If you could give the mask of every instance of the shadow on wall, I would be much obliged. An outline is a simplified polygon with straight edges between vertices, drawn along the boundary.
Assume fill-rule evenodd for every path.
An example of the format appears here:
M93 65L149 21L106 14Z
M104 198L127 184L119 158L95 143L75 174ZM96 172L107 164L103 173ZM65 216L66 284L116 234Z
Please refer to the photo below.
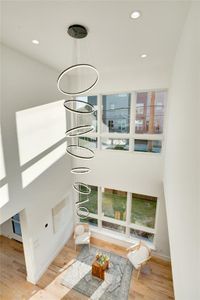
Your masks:
M23 189L36 179L66 153L65 139L64 134L66 126L65 110L63 108L63 101L57 101L55 102L16 112L16 123L17 143L15 143L15 149L9 149L6 153L14 150L15 157L9 157L9 163L12 158L11 169L12 167L12 173L18 173L17 179L18 185L18 190L20 187ZM4 139L2 131L0 126L0 208L9 202L9 198L13 196L9 192L9 178L6 174L7 165L5 165L2 140ZM9 135L8 129L4 134ZM14 170L14 165L17 168ZM17 167L17 162L19 163Z

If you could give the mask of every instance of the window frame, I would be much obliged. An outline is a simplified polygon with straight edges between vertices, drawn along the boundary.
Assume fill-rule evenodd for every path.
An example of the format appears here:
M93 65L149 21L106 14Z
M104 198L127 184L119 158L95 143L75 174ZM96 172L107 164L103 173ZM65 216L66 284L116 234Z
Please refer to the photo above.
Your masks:
M97 138L97 147L94 151L98 150L105 151L120 151L125 153L130 152L135 155L153 155L160 156L164 151L164 138L166 123L167 100L168 92L167 88L159 89L149 89L130 91L126 91L119 92L121 91L113 92L92 94L88 94L85 96L97 96L97 131L85 134L83 137ZM146 133L136 133L135 131L136 109L137 93L142 92L150 92L153 91L157 92L161 91L166 92L166 97L164 103L164 111L163 128L163 132L158 134L154 133L150 134ZM105 133L102 129L102 122L103 100L103 96L108 95L113 95L116 94L130 94L130 120L129 129L130 127L129 133L117 133L111 132ZM161 141L161 151L158 153L153 152L149 152L135 151L134 149L135 145L135 140L153 140L157 141L157 140ZM129 139L129 149L126 151L122 150L108 149L102 149L101 142L103 138L120 139Z
M136 240L140 240L140 238L131 236L130 231L130 229L133 229L142 231L153 234L153 241L147 240L147 241L150 245L155 246L156 235L157 231L157 225L158 217L159 203L160 203L158 194L157 196L153 195L153 197L157 198L156 202L155 221L154 228L147 227L142 225L134 224L136 223L131 223L132 198L132 194L136 193L124 191L127 193L126 210L126 218L124 221L105 216L104 215L102 210L103 204L103 196L102 198L103 192L102 193L103 187L95 186L98 188L97 207L97 214L91 213L89 213L88 218L92 218L97 220L97 226L94 226L90 224L88 225L91 226L91 229L97 229L107 232L117 236L120 237L120 236L124 238L128 241L129 240L133 241ZM104 221L125 227L125 233L123 233L112 230L105 228L103 228L102 223ZM83 212L83 216L88 214ZM80 196L76 193L77 198ZM78 218L78 221L80 221L80 218ZM84 218L83 221L84 223Z

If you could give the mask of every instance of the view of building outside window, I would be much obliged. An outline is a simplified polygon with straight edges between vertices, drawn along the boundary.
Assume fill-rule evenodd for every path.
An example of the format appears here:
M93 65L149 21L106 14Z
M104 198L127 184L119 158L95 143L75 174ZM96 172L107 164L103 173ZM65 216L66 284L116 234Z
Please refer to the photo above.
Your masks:
M134 146L134 151L145 152L160 153L161 151L162 144L160 140L143 140L135 139Z
M157 199L158 198L149 196L136 194L132 194L132 202L131 217L131 221L132 223L152 228L156 227L155 226L155 219L156 213Z
M151 134L159 134L163 133L163 129L164 109L164 105L166 97L166 91L152 91L148 92L138 92L137 94L136 105L136 112L135 129L135 133L140 133L140 134L144 133Z
M131 95L129 94L116 94L114 95L103 95L103 99L102 102L103 106L102 123L102 131L104 132L129 133L130 127L130 103Z
M84 125L93 125L95 129L94 132L97 132L98 128L97 117L97 96L79 96L75 98L77 99L75 100L80 100L88 103L93 105L95 109L95 112L91 114L78 114L74 115L75 119L75 121L77 124L77 126ZM81 111L86 111L88 106L77 102L76 106L76 110L77 109Z
M102 209L104 216L105 216L119 220L126 220L126 209L127 197L127 193L122 191L115 190L113 189L103 188L102 191Z
M101 149L105 149L122 150L129 150L129 140L127 139L118 139L106 138L102 138L101 141Z

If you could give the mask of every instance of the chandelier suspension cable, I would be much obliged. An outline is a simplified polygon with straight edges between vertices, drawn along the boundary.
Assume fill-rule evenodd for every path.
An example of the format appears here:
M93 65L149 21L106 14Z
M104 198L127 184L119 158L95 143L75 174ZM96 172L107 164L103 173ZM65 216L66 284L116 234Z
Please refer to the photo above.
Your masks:
M99 74L97 70L93 65L85 63L79 63L80 59L80 46L79 41L87 36L88 32L84 26L77 24L69 26L68 33L73 39L73 64L61 72L57 80L57 87L60 92L70 97L70 99L65 100L64 105L67 112L71 113L72 120L71 121L73 127L66 130L66 137L72 141L67 146L66 153L75 158L82 160L91 160L94 156L94 151L87 147L80 145L80 136L91 132L96 128L87 121L87 123L79 125L80 115L85 116L90 116L96 112L94 106L88 102L75 98L89 91L97 84L99 78ZM89 211L87 207L83 206L83 204L90 201L88 196L86 200L78 201L76 203L76 214L81 219L86 219L89 215ZM73 189L80 195L89 195L91 192L91 188L83 182L78 181L73 184ZM82 166L71 168L71 173L77 175L82 175L91 172L90 168Z

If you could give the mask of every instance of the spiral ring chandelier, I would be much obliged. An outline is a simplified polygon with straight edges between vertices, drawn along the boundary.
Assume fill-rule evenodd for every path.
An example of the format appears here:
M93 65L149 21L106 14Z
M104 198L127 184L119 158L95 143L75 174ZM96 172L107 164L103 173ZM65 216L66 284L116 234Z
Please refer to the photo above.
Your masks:
M62 71L58 77L57 82L57 87L59 91L63 94L70 96L76 96L81 95L87 92L93 88L97 83L99 79L99 73L95 67L89 64L80 64L76 64L71 66ZM80 100L72 98L72 99L65 100L64 105L65 109L71 113L74 114L90 115L94 113L95 109L93 105L87 102ZM70 76L73 72L78 70L85 70L88 72L93 72L93 79L88 86L74 90L70 90L70 82L65 82L69 80ZM77 143L72 143L68 145L66 150L67 154L75 158L82 160L89 160L94 158L94 151L87 147L81 146ZM94 130L94 126L88 124L76 126L67 130L65 134L67 138L78 138L81 136ZM88 33L87 29L83 25L76 24L72 25L68 28L68 33L72 38L77 39L81 39L86 37ZM76 212L77 216L81 219L86 219L89 215L89 211L83 204L89 201L88 197L83 201L78 201L75 203L76 207ZM73 184L73 188L78 194L87 195L87 197L91 192L91 188L87 184L78 181ZM71 168L71 173L77 175L87 174L91 171L90 168L83 166L75 167ZM81 106L83 108L77 108Z

